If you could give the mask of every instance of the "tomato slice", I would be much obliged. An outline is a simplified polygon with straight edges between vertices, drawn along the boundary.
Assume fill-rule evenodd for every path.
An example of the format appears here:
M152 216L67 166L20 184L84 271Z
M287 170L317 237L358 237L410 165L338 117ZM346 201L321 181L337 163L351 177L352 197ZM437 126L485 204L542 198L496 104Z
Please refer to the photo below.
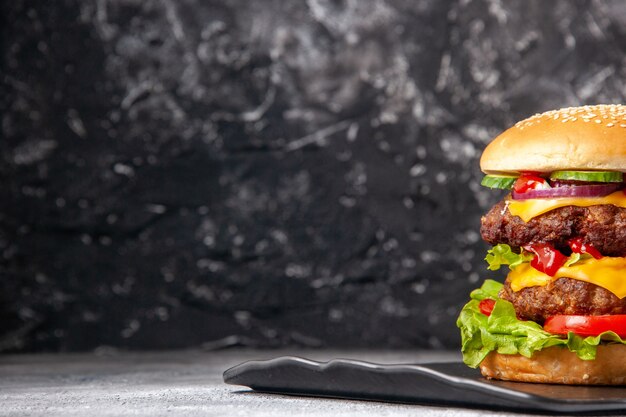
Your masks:
M484 299L479 302L479 309L481 313L489 317L495 305L495 300L487 298Z
M607 331L613 331L621 337L626 337L626 315L603 315L595 316L573 315L557 315L548 318L544 324L544 329L550 333L560 335L567 335L568 331L584 337L591 336L596 336Z
M572 252L582 254L586 253L590 255L596 259L600 259L603 257L599 251L589 243L585 243L582 237L572 238L572 239L568 240L568 244L572 250Z
M539 243L537 244L532 244L523 246L524 249L531 252L535 255L531 262L531 266L539 271L551 276L554 276L560 267L567 261L567 257L553 247L551 244Z
M517 179L513 186L513 190L517 193L524 193L530 190L541 188L549 188L548 183L545 179L534 174L528 173L524 173Z

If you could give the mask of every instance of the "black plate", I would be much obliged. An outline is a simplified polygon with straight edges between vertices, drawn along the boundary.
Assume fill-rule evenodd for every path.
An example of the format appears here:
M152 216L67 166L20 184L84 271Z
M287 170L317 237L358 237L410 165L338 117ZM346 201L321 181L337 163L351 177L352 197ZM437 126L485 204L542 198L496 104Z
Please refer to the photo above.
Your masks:
M319 362L297 357L281 357L265 361L249 361L226 370L223 375L225 383L246 386L257 391L286 394L438 405L452 405L476 408L505 409L519 411L546 411L554 413L613 412L626 411L626 387L601 387L571 386L494 381L484 379L477 370L471 369L460 363L446 363L383 365L353 360L337 359L326 362Z

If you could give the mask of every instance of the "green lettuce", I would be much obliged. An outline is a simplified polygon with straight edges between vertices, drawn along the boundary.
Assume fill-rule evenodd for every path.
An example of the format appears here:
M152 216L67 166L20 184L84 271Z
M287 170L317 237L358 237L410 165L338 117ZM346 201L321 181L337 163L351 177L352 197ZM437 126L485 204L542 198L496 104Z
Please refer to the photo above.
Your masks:
M488 269L494 271L499 269L503 265L508 265L512 271L517 266L525 262L529 262L534 258L534 254L522 250L518 253L514 252L510 246L506 244L497 244L488 251L485 259L488 264ZM591 255L585 254L572 253L564 264L565 268L571 266L579 262L592 258Z
M508 265L511 270L517 266L525 262L529 262L533 259L534 255L526 252L522 250L519 254L514 252L508 244L499 244L492 247L487 253L485 259L488 264L488 269L494 271L499 269L503 265Z
M595 337L581 337L570 332L566 338L551 334L543 330L542 326L532 321L525 321L517 319L513 306L510 302L499 298L498 294L503 285L493 280L486 280L481 288L474 290L470 295L471 299L463 308L456 323L461 331L463 362L475 369L492 350L502 354L520 354L526 357L531 357L534 352L553 346L561 346L575 353L583 360L595 360L596 350L601 341L612 343L626 344L626 341L613 332L605 332ZM496 301L490 316L485 315L479 311L479 302L487 297Z
M594 258L591 255L587 254L572 253L568 259L564 264L563 267L568 267L580 262L580 263L584 263L584 261Z

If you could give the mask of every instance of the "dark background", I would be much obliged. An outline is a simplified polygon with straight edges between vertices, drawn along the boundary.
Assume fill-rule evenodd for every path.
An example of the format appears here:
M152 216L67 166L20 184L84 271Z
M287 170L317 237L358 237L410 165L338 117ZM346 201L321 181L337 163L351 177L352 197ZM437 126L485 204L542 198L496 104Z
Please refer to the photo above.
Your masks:
M0 273L0 351L83 350L104 347L147 349L202 346L208 349L235 345L457 348L456 316L471 289L490 276L482 262L486 248L478 234L480 216L500 195L480 187L479 156L488 141L515 121L540 111L578 104L623 102L625 97L626 3L619 1L281 1L173 1L103 0L95 1L4 1L1 10Z

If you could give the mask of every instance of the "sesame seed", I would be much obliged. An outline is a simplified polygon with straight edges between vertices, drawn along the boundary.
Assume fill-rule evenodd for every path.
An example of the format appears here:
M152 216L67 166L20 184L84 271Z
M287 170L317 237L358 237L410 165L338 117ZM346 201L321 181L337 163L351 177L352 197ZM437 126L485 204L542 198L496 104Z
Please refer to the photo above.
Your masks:
M540 124L550 120L561 120L562 123L571 122L575 122L579 119L586 123L592 121L598 124L603 124L603 119L607 121L607 127L611 127L620 124L621 127L626 127L626 105L607 104L605 105L596 105L590 106L588 105L576 107L568 107L535 114L530 117L515 124L519 129L528 128L536 124Z

